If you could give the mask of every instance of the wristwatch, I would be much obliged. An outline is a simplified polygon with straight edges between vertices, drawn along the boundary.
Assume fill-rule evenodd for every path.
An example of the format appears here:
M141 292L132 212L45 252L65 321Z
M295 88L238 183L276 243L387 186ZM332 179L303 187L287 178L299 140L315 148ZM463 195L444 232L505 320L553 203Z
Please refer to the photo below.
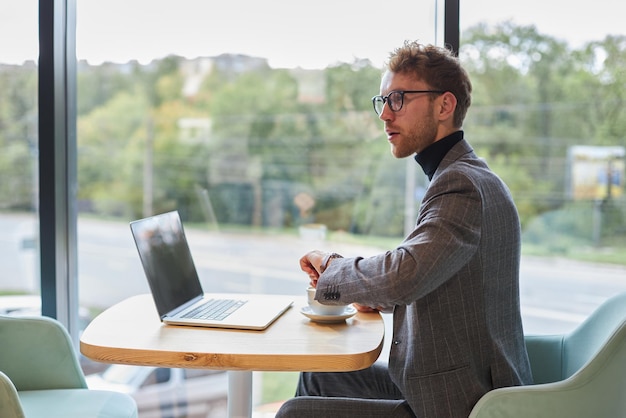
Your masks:
M332 259L340 258L344 257L337 253L332 252L325 256L320 267L320 274L324 272L327 268L329 263Z

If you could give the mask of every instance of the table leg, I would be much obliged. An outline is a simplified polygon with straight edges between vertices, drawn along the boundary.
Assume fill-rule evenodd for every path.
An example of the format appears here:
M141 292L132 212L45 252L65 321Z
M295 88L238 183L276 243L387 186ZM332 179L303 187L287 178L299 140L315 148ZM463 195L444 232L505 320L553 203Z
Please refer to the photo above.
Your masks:
M250 418L252 414L252 371L229 371L228 374L229 381L228 394L228 418Z

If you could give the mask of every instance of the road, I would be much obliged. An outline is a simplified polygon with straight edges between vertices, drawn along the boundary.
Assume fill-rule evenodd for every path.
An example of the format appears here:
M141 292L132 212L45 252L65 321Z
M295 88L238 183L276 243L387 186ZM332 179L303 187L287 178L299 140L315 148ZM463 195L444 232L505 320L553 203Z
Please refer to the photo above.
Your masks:
M303 295L308 279L299 269L298 260L303 253L314 248L336 251L347 256L376 254L378 249L333 242L304 240L295 235L232 233L213 231L208 228L188 228L186 232L204 289L208 292L249 292ZM592 264L552 258L523 257L520 277L522 313L526 333L557 333L569 331L582 321L601 303L612 295L626 290L626 267ZM127 223L80 218L78 226L79 258L79 290L81 305L103 308L132 295L149 291ZM33 215L15 214L0 214L0 227L3 232L0 238L0 289L37 290L34 272L38 269L34 249L26 245L33 236L36 224Z

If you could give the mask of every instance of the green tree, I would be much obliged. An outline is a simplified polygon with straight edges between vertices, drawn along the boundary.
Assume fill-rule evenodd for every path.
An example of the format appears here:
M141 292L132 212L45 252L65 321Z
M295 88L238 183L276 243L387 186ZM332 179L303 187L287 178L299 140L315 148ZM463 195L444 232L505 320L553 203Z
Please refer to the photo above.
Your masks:
M146 122L147 100L140 90L135 92L120 92L103 104L78 120L78 198L93 205L93 209L100 213L111 215L128 215L136 213L132 208L133 195L141 195L141 177L138 178L128 171L142 159L143 154L137 154L135 144L144 140ZM132 175L126 177L124 173Z
M33 197L37 180L35 175L37 163L37 76L36 67L31 63L23 66L7 65L0 65L0 151L0 198L0 208L17 209L33 209L34 202Z
M469 71L474 84L473 104L466 123L471 141L489 154L483 156L502 167L507 165L517 166L518 170L507 170L508 181L517 186L518 205L521 209L523 219L529 219L539 213L562 204L565 198L565 158L568 146L581 140L578 136L584 121L580 118L572 119L577 110L570 108L570 85L576 85L582 76L572 60L573 55L566 44L539 33L534 26L517 26L507 22L491 27L479 25L465 32L461 52L461 57Z
M624 132L626 132L626 43L626 36L607 36L604 40L589 43L585 51L587 60L583 61L589 66L589 71L595 75L595 79L590 82L586 91L593 100L593 106L589 109L598 125L594 138L597 144L608 145L615 145L620 144L626 146L626 142Z
M77 67L77 113L79 118L95 109L104 105L114 96L120 92L132 90L134 85L140 81L143 76L143 71L141 66L138 62L133 62L126 64L122 67L118 64L108 63L106 62L99 65L90 65L84 61L80 61Z

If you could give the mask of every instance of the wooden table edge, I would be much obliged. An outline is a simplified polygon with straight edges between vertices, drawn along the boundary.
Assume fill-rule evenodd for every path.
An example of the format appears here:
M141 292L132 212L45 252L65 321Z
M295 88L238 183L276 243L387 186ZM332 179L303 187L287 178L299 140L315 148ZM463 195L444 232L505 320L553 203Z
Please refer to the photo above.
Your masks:
M115 355L103 355L103 348L80 341L80 352L86 357L94 361L103 363L175 368L198 368L218 370L241 371L317 371L324 372L361 370L371 366L379 357L383 347L384 339L383 338L377 347L369 351L357 354L345 354L341 355L333 354L303 354L283 355L279 358L272 354L247 355L239 358L229 354L196 353L190 352L186 353L155 351L135 349L116 349ZM302 364L308 365L304 368Z

